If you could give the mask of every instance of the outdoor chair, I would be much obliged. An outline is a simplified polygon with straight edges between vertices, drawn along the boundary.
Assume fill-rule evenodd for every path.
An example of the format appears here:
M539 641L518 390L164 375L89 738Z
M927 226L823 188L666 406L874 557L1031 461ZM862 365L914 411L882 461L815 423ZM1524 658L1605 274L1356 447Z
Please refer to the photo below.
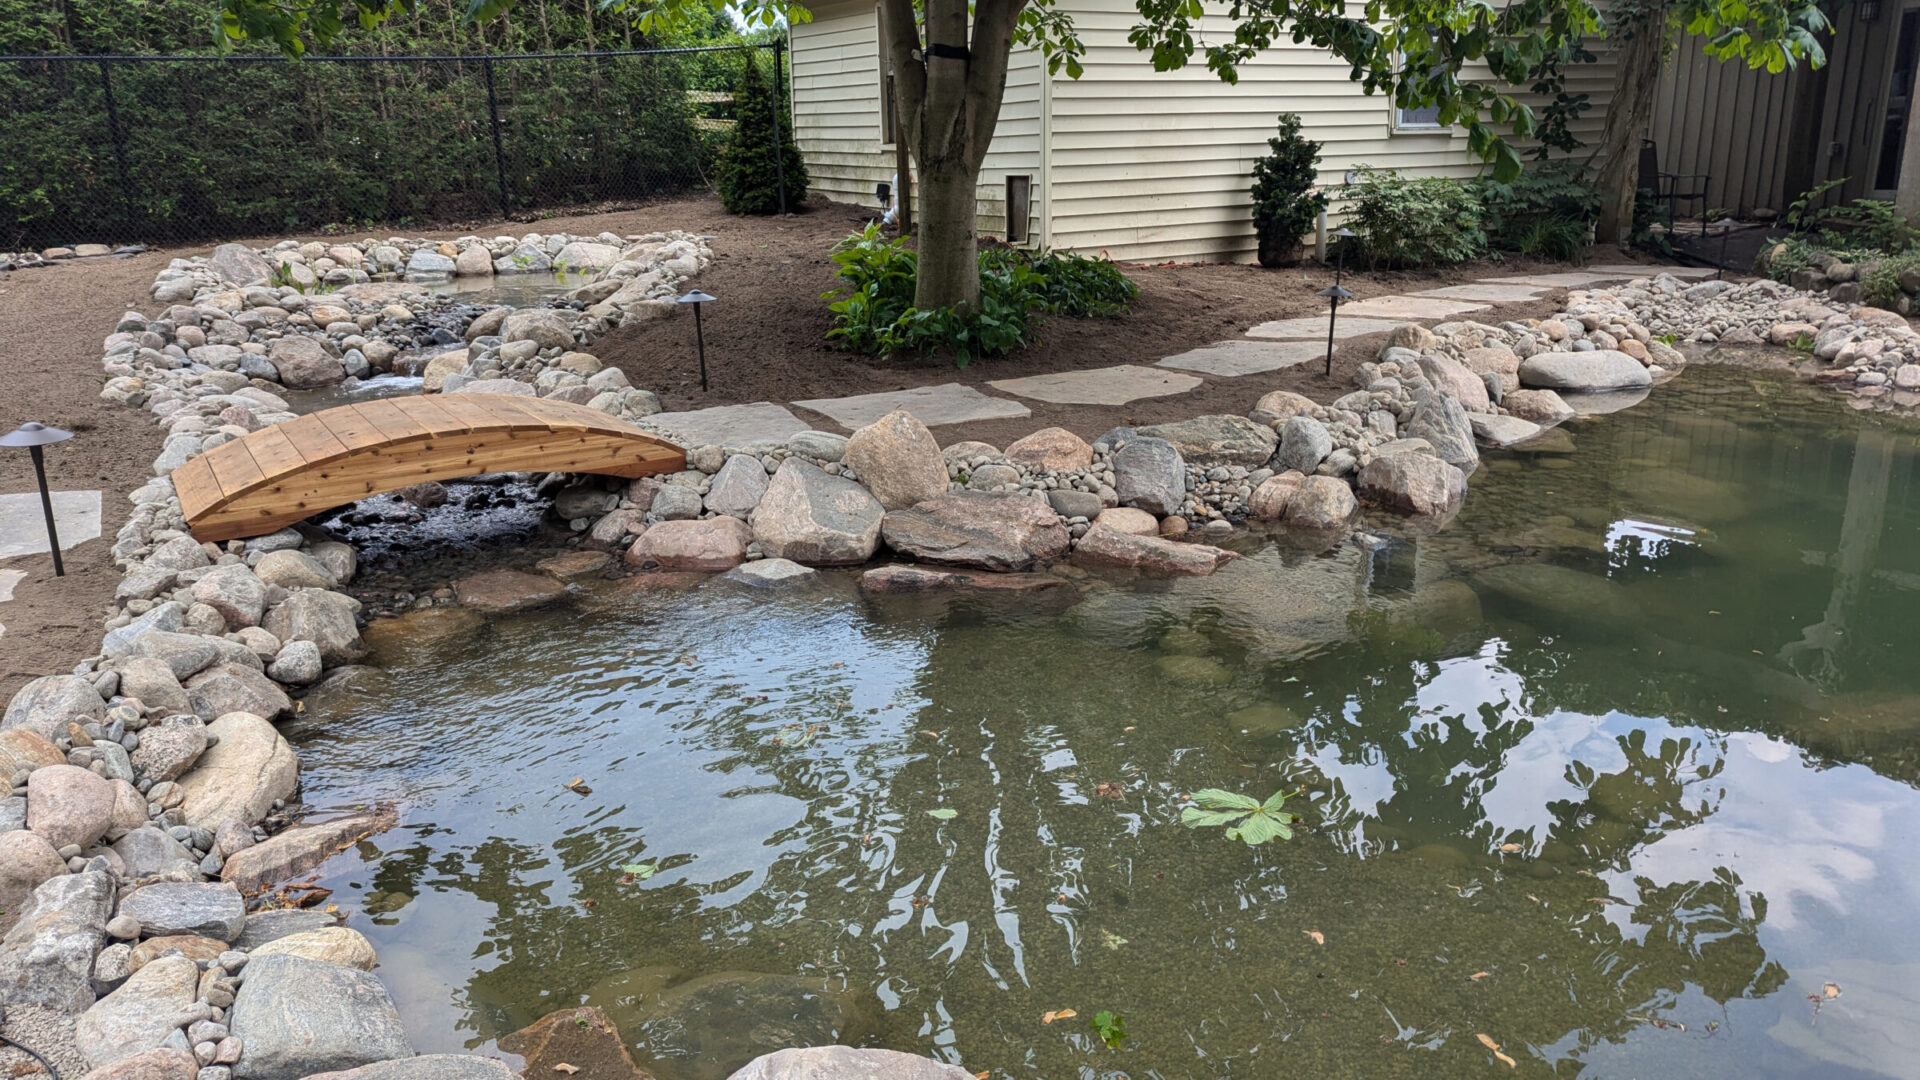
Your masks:
M1677 217L1675 203L1682 201L1699 201L1701 205L1701 235L1707 235L1707 209L1706 202L1711 176L1703 173L1687 174L1662 173L1659 169L1657 145L1653 140L1643 140L1639 156L1639 189L1650 193L1655 201L1664 201L1667 205L1670 226Z

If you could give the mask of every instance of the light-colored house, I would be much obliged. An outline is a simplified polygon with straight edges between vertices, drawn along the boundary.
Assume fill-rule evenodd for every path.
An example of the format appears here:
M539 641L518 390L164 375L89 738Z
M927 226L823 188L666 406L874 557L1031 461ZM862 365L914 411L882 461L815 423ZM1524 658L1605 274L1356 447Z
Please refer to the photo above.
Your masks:
M1321 183L1337 187L1348 169L1361 165L1396 168L1413 175L1474 176L1484 167L1468 150L1464 131L1439 128L1431 110L1401 112L1386 97L1367 95L1348 77L1348 67L1312 45L1281 44L1243 67L1238 85L1226 85L1199 62L1179 72L1154 72L1149 57L1126 40L1139 15L1130 0L1060 0L1086 43L1083 77L1048 76L1038 53L1015 47L1003 107L979 187L979 231L1011 242L1109 255L1127 261L1251 261L1256 250L1250 211L1251 169L1282 112L1300 113L1307 136L1322 142ZM808 5L814 19L791 28L793 126L815 190L847 203L873 206L875 185L891 178L896 157L883 105L884 65L874 0L819 0ZM1597 137L1614 70L1602 51L1601 62L1576 67L1568 90L1589 93L1593 106L1576 128L1589 141ZM1204 29L1223 37L1224 19Z

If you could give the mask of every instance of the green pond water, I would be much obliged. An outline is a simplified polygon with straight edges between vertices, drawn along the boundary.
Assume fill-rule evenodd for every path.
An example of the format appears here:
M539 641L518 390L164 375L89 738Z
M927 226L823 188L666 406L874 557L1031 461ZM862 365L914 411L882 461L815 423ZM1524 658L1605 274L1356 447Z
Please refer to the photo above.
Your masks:
M1570 426L1556 453L1490 454L1459 517L1429 536L1394 532L1380 550L1242 536L1243 557L1210 578L1154 582L1078 576L1051 592L1012 598L860 598L847 574L804 596L774 597L729 586L583 588L570 606L476 625L441 617L374 634L385 673L311 704L294 730L311 807L400 800L404 824L331 861L322 879L380 951L384 978L422 1050L480 1047L558 1007L601 1004L661 1080L718 1079L760 1040L829 1016L843 1040L930 1054L1006 1080L1137 1077L1913 1077L1920 1069L1920 615L1920 511L1914 434L1850 414L1834 396L1743 369L1697 367L1634 409ZM1253 794L1298 789L1299 835L1255 849L1178 823L1182 793L1210 786ZM1101 1009L1120 1014L1128 1037L1110 1050L1088 1024Z

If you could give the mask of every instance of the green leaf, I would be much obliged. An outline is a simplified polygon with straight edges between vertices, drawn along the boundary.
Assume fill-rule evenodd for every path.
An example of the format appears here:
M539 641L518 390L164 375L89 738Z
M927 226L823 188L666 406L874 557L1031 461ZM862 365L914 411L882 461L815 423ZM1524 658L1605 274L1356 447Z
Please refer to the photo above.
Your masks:
M1219 789L1202 789L1190 793L1190 799L1195 805L1205 809L1235 809L1245 811L1260 810L1262 805L1259 801L1247 796Z
M1121 1043L1127 1037L1122 1016L1108 1010L1100 1010L1090 1021L1090 1026L1109 1049L1118 1049Z
M1291 838L1292 834L1290 829L1275 817L1262 812L1250 815L1237 826L1227 830L1225 835L1231 839L1240 840L1251 846L1256 846L1276 838Z
M656 863L630 863L621 865L619 869L624 873L633 876L639 880L647 880L657 873L658 868Z
M1267 812L1277 812L1281 810L1287 797L1287 793L1283 790L1277 791L1262 804L1261 809ZM1282 815L1284 820L1291 815Z
M1242 810L1208 810L1190 806L1182 810L1180 822L1189 828L1228 825L1245 816L1249 812Z
M951 820L957 817L958 811L952 808L941 807L943 808L931 809L926 811L927 816L942 821Z

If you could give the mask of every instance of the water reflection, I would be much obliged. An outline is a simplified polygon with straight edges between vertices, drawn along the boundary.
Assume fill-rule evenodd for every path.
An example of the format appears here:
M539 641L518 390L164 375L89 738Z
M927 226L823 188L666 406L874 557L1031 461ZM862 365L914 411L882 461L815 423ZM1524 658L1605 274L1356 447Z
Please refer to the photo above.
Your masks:
M1268 542L1208 580L1137 584L1078 577L1056 607L967 599L867 605L839 580L818 596L771 602L722 587L582 595L578 608L494 622L415 653L371 694L313 716L301 741L311 802L404 797L408 824L329 866L336 897L354 906L423 1049L475 1045L578 1002L702 1000L675 987L805 985L862 1042L927 1052L997 1076L1479 1075L1501 1066L1476 1036L1486 1034L1526 1072L1592 1076L1906 1076L1920 1057L1916 754L1920 677L1898 660L1917 623L1899 583L1914 579L1913 439L1748 373L1696 370L1643 406L1580 426L1578 454L1493 457L1459 518L1438 534L1310 552ZM1265 794L1298 786L1307 826L1295 841L1255 850L1178 826L1179 793L1206 785ZM1039 1019L1061 1008L1120 1011L1131 1037L1110 1052L1083 1024ZM635 1013L635 1029L699 1032L739 1020L679 1004L670 1026ZM662 1080L690 1080L689 1059L665 1038L650 1057Z

